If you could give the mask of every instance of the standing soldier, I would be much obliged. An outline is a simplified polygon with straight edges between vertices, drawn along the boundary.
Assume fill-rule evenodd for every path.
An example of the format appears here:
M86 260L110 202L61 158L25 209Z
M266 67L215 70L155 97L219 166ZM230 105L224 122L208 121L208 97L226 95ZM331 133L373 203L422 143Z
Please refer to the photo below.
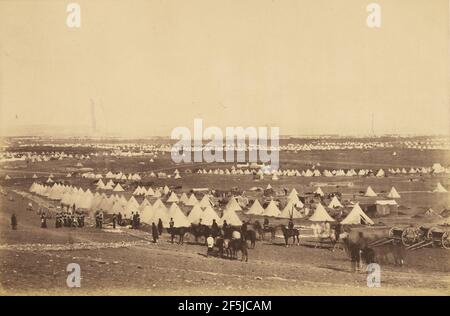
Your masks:
M121 212L119 212L117 218L118 222L118 226L119 224L121 227L122 223L122 216Z
M158 230L154 222L152 222L152 232L153 242L156 243L157 243L158 237Z
M161 235L163 231L163 224L161 218L160 218L158 222L158 227L157 227L159 235Z
M47 228L46 219L45 213L44 212L41 216L41 228Z
M133 211L131 214L131 223L132 229L136 228L136 224L135 226L136 220L135 215Z
M139 229L140 227L140 217L139 213L136 213L136 228Z
M207 252L206 256L209 257L209 255L213 253L214 241L214 239L210 233L209 236L207 238Z
M102 229L103 221L103 213L100 213L99 216L99 228Z
M16 230L17 228L17 219L15 213L13 213L11 217L11 224L12 230Z
M117 218L116 214L114 212L112 220L113 228L114 230L116 228L116 224Z

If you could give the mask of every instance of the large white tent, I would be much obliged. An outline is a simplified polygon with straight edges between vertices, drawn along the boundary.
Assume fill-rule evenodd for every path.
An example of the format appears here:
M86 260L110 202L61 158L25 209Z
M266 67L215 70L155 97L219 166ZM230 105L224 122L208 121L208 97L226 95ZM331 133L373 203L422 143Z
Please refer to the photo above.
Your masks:
M350 213L341 221L341 224L360 224L373 225L374 223L363 211L359 205L358 203L354 205L354 206Z
M257 199L256 199L252 205L249 210L246 214L251 215L262 215L264 213L264 209L263 208Z
M310 221L325 222L333 222L334 220L328 213L322 204L318 203L314 212L309 219Z
M390 191L388 195L387 196L387 197L392 198L400 198L400 196L395 187L393 186Z

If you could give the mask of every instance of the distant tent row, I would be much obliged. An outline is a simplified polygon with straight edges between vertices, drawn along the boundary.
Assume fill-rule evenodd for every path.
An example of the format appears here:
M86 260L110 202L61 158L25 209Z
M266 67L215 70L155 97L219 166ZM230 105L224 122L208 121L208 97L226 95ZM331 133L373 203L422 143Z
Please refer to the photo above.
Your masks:
M236 169L234 166L230 169L201 169L197 170L196 174L215 175L246 175L269 176L275 177L276 180L281 176L313 177L325 176L326 177L331 177L335 176L340 177L368 176L372 175L378 177L385 177L388 173L392 175L397 174L411 174L444 173L450 173L450 168L445 168L436 163L433 167L409 168L409 171L405 168L399 169L389 168L387 172L383 169L374 170L370 169L360 169L357 171L354 169L349 169L345 172L343 169L333 170L326 170L321 171L317 169L309 169L300 171L296 169L280 170L259 169L258 171L251 169Z
M115 174L110 171L109 170L107 174L106 172L105 178L108 179L123 180L138 181L142 179L140 175L137 173L131 174L131 173L127 175L121 172Z
M190 198L186 198L186 205L192 204L192 208L188 216L185 215L174 201L168 209L160 199L155 200L153 206L145 197L140 205L133 195L128 201L124 196L112 195L108 196L104 193L92 193L88 188L85 192L80 188L76 188L55 183L53 186L49 186L37 183L33 183L30 188L30 192L46 197L52 200L60 200L61 204L69 206L75 205L76 209L83 209L89 211L101 211L109 213L121 213L125 218L131 216L132 212L140 214L142 222L150 224L153 222L157 223L161 219L165 228L169 226L170 217L174 219L175 227L186 227L191 225L191 223L198 223L198 219L202 219L202 224L211 225L214 219L219 226L226 220L228 224L236 226L242 225L242 222L234 211L239 207L235 199L236 204L230 201L221 219L212 207L211 203L206 194L200 202L192 194Z

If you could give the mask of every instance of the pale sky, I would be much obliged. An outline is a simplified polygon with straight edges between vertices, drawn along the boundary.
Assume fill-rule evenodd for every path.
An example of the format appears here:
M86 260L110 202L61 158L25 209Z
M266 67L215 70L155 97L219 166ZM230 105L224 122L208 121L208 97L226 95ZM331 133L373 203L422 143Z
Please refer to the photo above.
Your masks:
M382 24L380 29L368 29L366 6L372 1L354 0L188 0L101 0L77 1L81 7L81 28L69 29L66 24L66 5L72 1L0 0L0 123L2 129L39 124L74 126L89 126L91 122L91 99L96 105L97 128L103 133L116 133L126 136L170 135L171 130L178 126L193 127L193 118L203 118L205 126L279 126L281 134L366 134L370 132L373 112L375 133L449 133L450 125L449 102L449 0L380 0Z

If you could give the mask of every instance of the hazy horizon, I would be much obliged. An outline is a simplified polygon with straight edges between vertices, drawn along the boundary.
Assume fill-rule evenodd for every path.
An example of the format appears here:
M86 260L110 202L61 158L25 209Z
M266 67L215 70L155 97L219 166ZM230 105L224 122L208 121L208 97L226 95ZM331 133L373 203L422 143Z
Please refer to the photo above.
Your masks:
M369 29L366 24L368 1L352 0L343 2L286 0L281 2L268 0L222 1L193 0L188 3L174 0L160 1L77 1L81 7L81 29L71 29L66 26L66 1L0 1L0 135L21 134L31 129L36 133L91 136L168 137L174 127L183 126L193 129L193 118L202 118L206 126L278 126L282 135L387 135L450 135L449 78L449 9L447 0L428 2L418 0L378 1L382 8L382 26L378 29ZM51 126L50 130L39 131L37 126Z

